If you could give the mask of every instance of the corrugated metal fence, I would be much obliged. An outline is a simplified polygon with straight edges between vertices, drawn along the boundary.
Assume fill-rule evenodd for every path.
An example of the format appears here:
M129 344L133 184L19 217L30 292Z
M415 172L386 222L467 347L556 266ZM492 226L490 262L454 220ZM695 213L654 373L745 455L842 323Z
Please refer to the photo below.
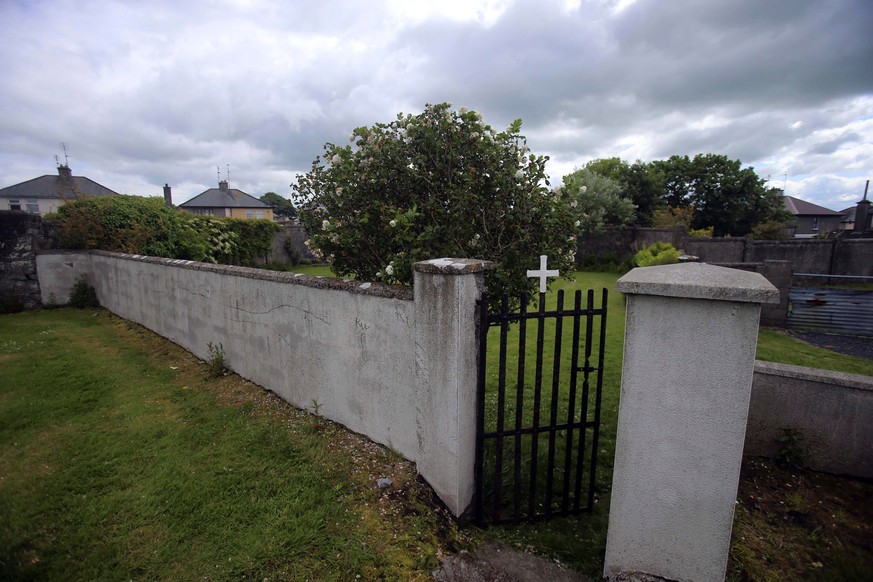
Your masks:
M788 328L873 337L873 291L841 289L792 287L789 293L789 313L786 324Z

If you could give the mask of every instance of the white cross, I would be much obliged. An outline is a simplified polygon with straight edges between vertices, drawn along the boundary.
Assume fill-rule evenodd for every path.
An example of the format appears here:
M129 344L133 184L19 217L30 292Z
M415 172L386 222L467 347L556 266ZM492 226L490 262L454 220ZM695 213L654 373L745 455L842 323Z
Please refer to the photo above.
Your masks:
M547 270L547 255L540 255L540 270L527 270L527 277L533 278L538 277L540 285L539 290L541 294L546 292L546 283L548 277L555 277L559 276L559 270Z

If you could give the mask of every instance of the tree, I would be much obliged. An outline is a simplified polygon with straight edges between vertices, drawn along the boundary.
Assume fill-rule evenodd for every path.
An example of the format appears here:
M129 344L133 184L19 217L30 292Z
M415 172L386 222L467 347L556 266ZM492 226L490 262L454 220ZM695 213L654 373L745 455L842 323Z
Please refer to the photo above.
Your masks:
M617 157L594 159L585 165L585 169L611 179L620 185L622 196L630 200L636 207L635 224L643 226L650 226L652 212L660 206L664 191L661 174L651 166L639 160L632 165Z
M413 262L440 257L466 257L493 260L497 268L486 279L493 298L505 291L514 296L533 289L537 282L526 277L526 270L537 266L537 255L548 254L551 268L572 271L577 232L566 193L549 191L544 169L547 158L529 153L524 136L520 135L521 120L517 120L506 130L499 133L483 122L480 114L445 104L427 105L420 115L398 115L395 121L355 129L350 136L354 146L324 145L324 163L317 157L308 173L299 176L292 196L301 210L301 218L310 236L310 245L322 253L339 275L410 285Z
M630 199L636 207L636 224L643 226L651 226L653 213L663 205L663 197L664 193L663 176L653 166L638 160L632 164L628 166L623 180L624 196Z
M570 197L570 204L575 210L574 214L579 222L579 228L586 234L601 231L607 225L623 225L633 223L635 215L635 208L633 203L622 195L620 184L614 180L587 169L579 169L565 176L560 191Z
M777 190L765 188L765 182L755 174L753 168L742 168L740 160L730 160L725 155L707 154L698 154L692 160L685 156L673 156L665 161L652 162L664 176L667 204L671 207L691 207L695 215L691 226L697 230L713 226L715 236L742 236L748 234L757 224L774 220L781 220L782 210Z
M273 210L274 216L287 219L293 219L297 218L298 212L294 205L290 200L279 195L273 192L267 192L258 199L270 206Z

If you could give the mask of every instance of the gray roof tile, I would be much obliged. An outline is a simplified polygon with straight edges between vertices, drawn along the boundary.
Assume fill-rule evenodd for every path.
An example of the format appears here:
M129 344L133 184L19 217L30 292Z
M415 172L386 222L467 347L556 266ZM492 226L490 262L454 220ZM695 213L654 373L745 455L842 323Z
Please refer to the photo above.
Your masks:
M77 194L83 195L87 197L104 197L119 194L86 177L74 176L68 181L59 176L45 175L24 182L0 189L0 198L23 199L29 198L34 199L61 199L70 200L75 199Z

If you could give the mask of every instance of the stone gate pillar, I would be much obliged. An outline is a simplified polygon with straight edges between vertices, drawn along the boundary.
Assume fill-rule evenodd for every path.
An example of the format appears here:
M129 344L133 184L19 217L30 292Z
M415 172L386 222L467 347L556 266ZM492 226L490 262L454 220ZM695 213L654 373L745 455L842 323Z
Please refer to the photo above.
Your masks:
M727 562L753 374L761 303L778 301L778 291L760 274L696 263L634 269L618 281L617 289L627 295L626 330L614 473L604 574L608 579L641 573L674 580L702 582L724 580Z
M474 475L476 432L476 398L478 350L476 303L484 292L484 273L494 267L492 262L470 259L435 259L414 264L416 387L415 393L417 414L415 422L419 449L417 460L418 469L455 516L461 516L471 504L475 488Z

